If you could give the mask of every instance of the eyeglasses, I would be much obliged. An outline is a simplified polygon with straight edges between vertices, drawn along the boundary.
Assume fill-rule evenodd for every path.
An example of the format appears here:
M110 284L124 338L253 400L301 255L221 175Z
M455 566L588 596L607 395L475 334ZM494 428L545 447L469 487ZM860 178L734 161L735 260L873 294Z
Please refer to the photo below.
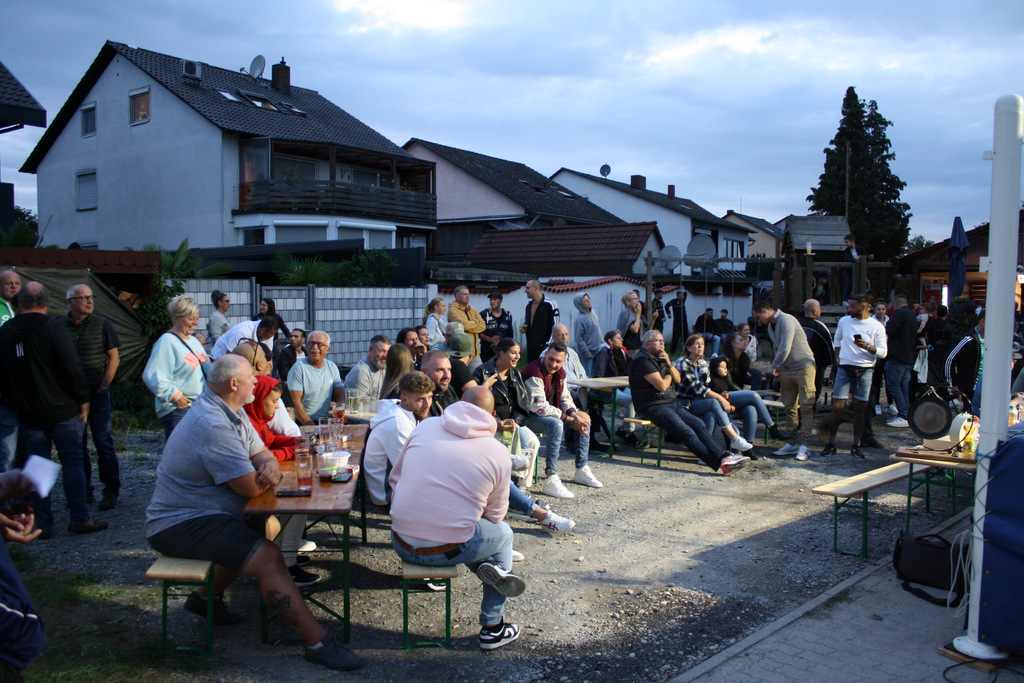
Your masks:
M665 344L665 340L663 339L651 339L647 341L649 342L647 343L660 344Z
M258 349L262 346L259 341L249 338L242 338L238 342L251 345L253 352L253 356L251 360L252 370L258 371L257 363L258 359Z
M68 300L78 300L90 302L88 301L94 301L96 297L93 295L88 295L86 296L80 296L72 297Z
M319 348L329 348L329 344L325 342L311 341L306 342L309 346L313 346Z

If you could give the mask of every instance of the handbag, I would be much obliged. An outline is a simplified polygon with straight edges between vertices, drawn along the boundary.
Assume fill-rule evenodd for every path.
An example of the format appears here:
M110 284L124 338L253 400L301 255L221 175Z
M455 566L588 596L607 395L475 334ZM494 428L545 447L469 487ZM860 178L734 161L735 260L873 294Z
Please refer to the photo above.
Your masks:
M904 590L928 602L941 606L949 604L956 606L961 602L967 591L965 572L959 570L966 565L969 545L962 543L954 545L940 536L931 534L916 537L903 530L896 542L893 554L893 566ZM914 583L948 592L945 597L936 597L910 584ZM948 599L949 591L955 595L952 603Z

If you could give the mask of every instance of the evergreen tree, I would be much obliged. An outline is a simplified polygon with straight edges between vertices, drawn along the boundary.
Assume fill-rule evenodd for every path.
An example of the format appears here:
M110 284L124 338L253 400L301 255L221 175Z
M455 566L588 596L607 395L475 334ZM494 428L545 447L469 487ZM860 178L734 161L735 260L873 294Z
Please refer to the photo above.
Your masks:
M904 249L909 233L910 206L900 200L900 194L906 184L889 169L889 162L896 158L885 130L893 124L878 112L877 102L866 103L858 98L852 85L846 92L842 107L842 118L836 135L825 150L824 170L819 179L819 186L807 197L813 213L820 215L846 215L852 232L857 238L857 242L878 260L890 260ZM847 214L847 169L849 169L848 210Z

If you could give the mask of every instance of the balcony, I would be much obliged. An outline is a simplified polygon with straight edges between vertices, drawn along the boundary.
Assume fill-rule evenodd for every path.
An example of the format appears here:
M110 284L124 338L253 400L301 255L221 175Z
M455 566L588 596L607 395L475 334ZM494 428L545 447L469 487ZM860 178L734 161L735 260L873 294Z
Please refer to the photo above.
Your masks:
M354 216L433 226L436 222L436 198L434 194L329 181L289 180L265 180L239 184L239 207L233 214L266 213L315 213L342 216Z

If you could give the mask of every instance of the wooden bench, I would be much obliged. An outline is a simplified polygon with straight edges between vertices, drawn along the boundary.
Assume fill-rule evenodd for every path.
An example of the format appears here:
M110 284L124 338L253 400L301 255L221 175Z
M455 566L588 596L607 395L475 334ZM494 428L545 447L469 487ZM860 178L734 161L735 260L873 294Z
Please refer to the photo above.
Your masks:
M634 425L639 428L640 433L638 439L640 458L641 465L643 463L648 441L648 436L653 433L657 433L657 459L656 466L660 468L661 464L664 434L664 431L659 427L649 420L638 418L624 418L622 422Z
M450 648L451 644L451 579L458 575L458 566L426 566L402 561L403 626L403 647L407 650L424 646L434 646ZM410 644L408 594L429 594L436 590L427 586L428 581L431 584L439 584L443 586L445 597L445 639L443 643L436 641L418 641Z
M207 590L207 601L205 640L205 648L178 646L176 650L189 650L201 652L207 655L212 653L214 582L213 562L207 560L185 559L161 555L146 572L146 578L162 581L162 607L161 636L163 649L167 650L167 630L168 596L188 598L192 591L184 592L173 591L173 589L181 586L196 587L205 586Z
M811 490L813 494L833 496L834 500L833 515L833 550L843 554L858 555L845 551L840 551L838 547L838 517L841 509L848 506L860 509L862 518L862 540L860 556L866 560L868 553L868 493L877 488L910 477L912 467L907 463L898 463L819 486Z

